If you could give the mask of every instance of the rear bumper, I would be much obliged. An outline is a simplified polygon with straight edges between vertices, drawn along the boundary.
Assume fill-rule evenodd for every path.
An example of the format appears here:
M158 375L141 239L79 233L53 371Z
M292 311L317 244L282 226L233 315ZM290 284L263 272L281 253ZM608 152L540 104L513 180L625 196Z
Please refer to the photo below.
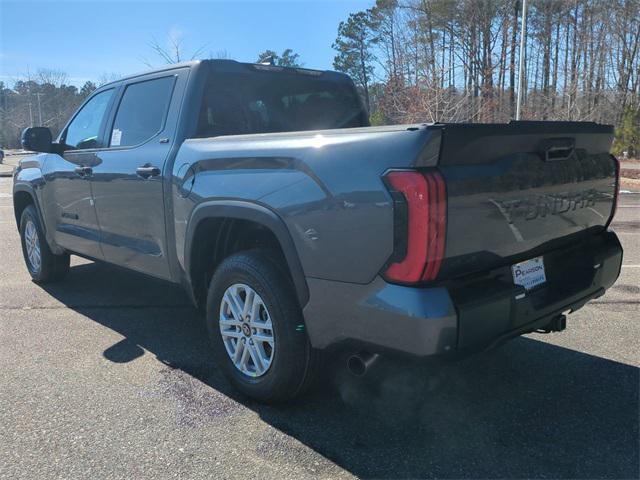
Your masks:
M544 254L548 282L541 288L527 292L521 287L513 284L509 266L504 267L470 279L464 279L444 286L428 288L416 288L390 284L378 277L368 285L353 284L308 278L310 299L303 312L312 346L322 349L346 344L378 353L399 353L422 357L487 348L513 337L544 327L560 314L579 309L590 300L601 296L618 278L622 261L622 249L615 233L607 232L572 246Z

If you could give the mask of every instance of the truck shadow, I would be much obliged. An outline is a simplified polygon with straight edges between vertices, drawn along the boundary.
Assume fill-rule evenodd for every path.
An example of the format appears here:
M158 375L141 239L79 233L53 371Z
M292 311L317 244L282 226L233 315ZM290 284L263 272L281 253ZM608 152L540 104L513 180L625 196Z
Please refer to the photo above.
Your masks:
M383 359L365 380L348 375L340 364L328 367L328 379L313 394L293 404L275 407L258 404L236 393L212 363L201 319L180 288L101 264L86 264L73 267L66 283L44 287L52 296L94 321L121 334L125 338L102 353L113 362L126 363L149 351L167 366L163 372L167 382L180 383L174 391L181 409L190 411L189 417L221 422L210 410L225 409L243 413L239 403L257 413L264 421L360 478L393 478L453 477L458 478L637 478L639 461L639 416L640 376L638 368L526 338L518 339L497 350L437 367ZM291 462L297 462L296 443L291 442ZM218 406L197 399L215 398ZM192 428L194 423L184 422L184 428ZM199 391L185 394L185 388Z

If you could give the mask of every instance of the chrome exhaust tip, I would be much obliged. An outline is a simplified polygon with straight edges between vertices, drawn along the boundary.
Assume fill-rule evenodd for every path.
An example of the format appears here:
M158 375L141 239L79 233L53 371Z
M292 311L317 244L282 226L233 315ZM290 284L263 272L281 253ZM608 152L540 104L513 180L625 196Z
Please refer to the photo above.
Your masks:
M347 367L350 373L356 376L364 376L372 365L378 360L380 354L373 354L366 352L360 352L350 356L347 360Z

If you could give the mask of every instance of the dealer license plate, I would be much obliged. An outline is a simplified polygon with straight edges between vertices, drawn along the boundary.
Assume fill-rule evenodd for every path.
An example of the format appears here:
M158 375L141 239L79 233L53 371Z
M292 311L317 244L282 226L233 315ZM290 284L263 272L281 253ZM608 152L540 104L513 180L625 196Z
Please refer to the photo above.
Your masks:
M537 257L511 266L514 284L523 286L526 290L530 290L535 287L546 282L545 270L543 261L543 257Z

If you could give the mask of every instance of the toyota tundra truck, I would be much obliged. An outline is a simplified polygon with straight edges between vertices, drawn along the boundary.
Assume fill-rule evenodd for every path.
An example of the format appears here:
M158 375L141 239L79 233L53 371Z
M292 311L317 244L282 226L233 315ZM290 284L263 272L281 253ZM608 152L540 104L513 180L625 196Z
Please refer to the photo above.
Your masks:
M34 127L23 131L23 148L41 153L24 158L14 173L13 201L26 265L35 283L59 281L69 272L70 254L110 263L184 286L195 306L203 310L216 363L240 391L263 402L283 401L299 395L321 371L326 352L352 352L351 369L362 372L378 354L446 358L486 349L525 333L563 331L567 315L605 293L619 276L623 248L609 227L616 207L619 166L610 152L612 127L589 122L512 121L506 124L419 124L372 127L352 80L342 73L222 60L207 60L178 64L106 84L91 94L54 141L48 128Z

